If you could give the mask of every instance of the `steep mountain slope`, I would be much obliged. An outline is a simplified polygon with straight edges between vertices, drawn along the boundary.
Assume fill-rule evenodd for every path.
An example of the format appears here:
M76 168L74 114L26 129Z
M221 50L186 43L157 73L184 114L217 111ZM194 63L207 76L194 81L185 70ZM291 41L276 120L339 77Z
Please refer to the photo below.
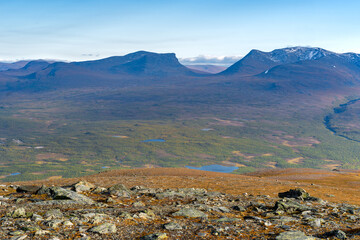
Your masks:
M255 75L268 70L276 66L280 65L300 62L305 61L314 61L319 60L324 58L328 58L329 63L332 60L336 62L341 61L356 64L358 64L360 58L358 54L349 53L345 54L339 54L328 51L320 48L300 47L293 47L291 48L277 49L271 52L264 52L257 50L253 50L247 55L242 59L237 62L221 73L219 74L222 75L229 76L233 75L240 76L251 75Z
M17 69L12 69L2 72L6 75L11 76L23 76L36 72L40 71L44 69L52 63L42 60L35 60L27 63L24 67Z
M190 77L199 75L179 63L174 54L160 54L142 51L133 53L119 57L112 57L95 61L75 62L69 63L59 62L51 64L45 68L32 74L24 78L15 85L12 88L34 89L32 90L43 89L70 88L105 87L117 87L160 84L164 83L171 84L174 82L168 79Z
M23 67L29 62L31 61L16 61L18 62L8 63L4 62L0 62L0 71L5 71L11 69L19 69Z

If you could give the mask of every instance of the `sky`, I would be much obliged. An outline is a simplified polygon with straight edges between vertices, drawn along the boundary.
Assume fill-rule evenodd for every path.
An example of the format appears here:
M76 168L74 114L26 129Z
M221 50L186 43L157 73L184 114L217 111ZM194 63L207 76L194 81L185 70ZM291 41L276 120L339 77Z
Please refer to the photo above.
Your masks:
M360 13L360 1L356 0L251 0L99 0L0 0L0 61L12 61L26 59L51 59L75 61L104 58L109 56L122 55L140 50L156 52L173 52L184 61L200 59L208 61L228 61L246 55L252 48L264 51L293 46L309 46L318 47L337 52L360 52Z

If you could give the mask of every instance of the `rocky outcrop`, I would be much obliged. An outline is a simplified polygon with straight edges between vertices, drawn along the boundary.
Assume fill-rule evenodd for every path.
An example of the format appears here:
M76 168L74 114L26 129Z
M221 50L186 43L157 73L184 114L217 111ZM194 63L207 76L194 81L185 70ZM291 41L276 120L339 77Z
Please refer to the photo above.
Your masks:
M273 198L269 196L254 196L249 194L231 195L191 188L181 189L159 189L136 186L129 189L121 184L106 188L81 182L69 186L59 187L49 187L41 186L34 194L36 187L31 187L31 191L14 191L20 188L24 189L28 187L20 186L16 188L5 187L4 195L0 197L0 239L144 239L274 239L281 240L346 239L356 238L360 219L360 208L354 205L329 203L322 201L313 201L311 196L304 190L295 189L278 195L283 198Z

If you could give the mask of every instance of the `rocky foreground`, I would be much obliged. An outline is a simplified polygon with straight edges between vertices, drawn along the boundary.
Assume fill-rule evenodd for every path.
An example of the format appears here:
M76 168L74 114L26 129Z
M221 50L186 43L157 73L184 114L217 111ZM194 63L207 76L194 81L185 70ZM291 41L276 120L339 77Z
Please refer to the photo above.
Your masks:
M0 185L0 239L135 239L276 239L280 240L291 239L360 239L360 208L354 205L329 203L316 197L310 196L304 189L295 189L285 192L279 193L277 199L265 195L255 196L245 193L238 195L233 195L193 188L169 189L148 188L139 186L135 186L129 189L120 184L105 188L83 181L69 186L54 186L50 187L29 185L16 186L12 185Z

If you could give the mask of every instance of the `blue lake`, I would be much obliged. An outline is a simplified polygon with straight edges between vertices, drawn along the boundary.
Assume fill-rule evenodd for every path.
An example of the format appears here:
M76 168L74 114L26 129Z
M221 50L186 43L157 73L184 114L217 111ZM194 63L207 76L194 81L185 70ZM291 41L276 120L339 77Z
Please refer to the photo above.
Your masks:
M18 172L14 173L9 174L9 176L14 176L22 174Z
M148 140L144 140L141 142L167 142L163 139L149 139Z
M224 166L215 164L213 165L208 165L200 167L196 167L186 166L186 168L200 170L216 172L226 173L230 173L238 169L238 167L230 166Z

